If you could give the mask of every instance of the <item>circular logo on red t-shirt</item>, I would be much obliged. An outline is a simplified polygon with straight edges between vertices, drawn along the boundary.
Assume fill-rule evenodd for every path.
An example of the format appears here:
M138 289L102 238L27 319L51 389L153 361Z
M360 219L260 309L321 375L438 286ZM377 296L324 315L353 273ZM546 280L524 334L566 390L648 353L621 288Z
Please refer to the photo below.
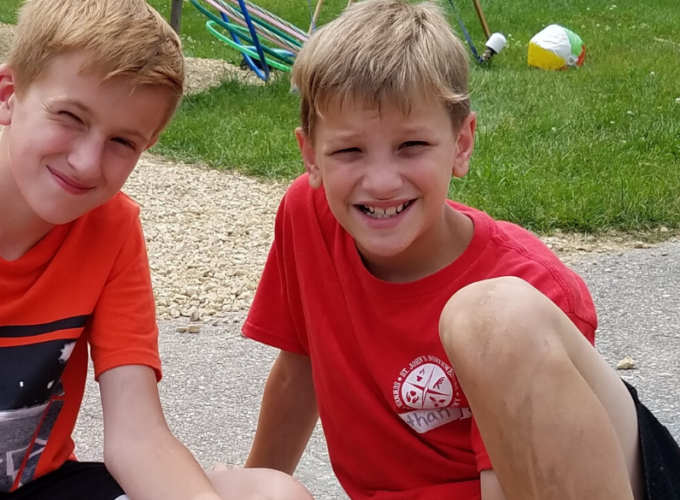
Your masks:
M414 409L434 409L448 406L451 402L453 397L453 389L451 380L440 366L434 363L425 363L409 373L401 387L401 398L404 404Z

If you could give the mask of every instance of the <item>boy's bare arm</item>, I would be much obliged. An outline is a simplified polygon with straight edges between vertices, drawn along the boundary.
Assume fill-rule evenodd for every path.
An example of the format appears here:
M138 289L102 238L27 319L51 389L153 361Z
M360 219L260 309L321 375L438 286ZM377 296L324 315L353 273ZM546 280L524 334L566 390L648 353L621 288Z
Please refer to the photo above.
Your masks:
M138 365L117 367L104 372L99 379L104 415L104 453L106 466L130 498L144 500L173 500L220 500L206 475L191 453L173 436L168 427L163 414L158 393L155 374L151 368Z
M266 384L255 438L250 454L246 462L246 468L264 467L278 470L292 475L295 470L318 420L318 412L312 377L311 359L307 356L281 351L272 368Z

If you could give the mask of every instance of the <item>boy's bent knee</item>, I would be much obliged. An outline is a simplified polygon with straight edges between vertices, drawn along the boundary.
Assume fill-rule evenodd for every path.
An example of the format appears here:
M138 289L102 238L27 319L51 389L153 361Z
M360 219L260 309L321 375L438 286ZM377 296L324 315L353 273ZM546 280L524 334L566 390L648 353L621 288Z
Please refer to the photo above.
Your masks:
M504 330L511 326L526 323L527 315L535 314L537 305L535 295L540 293L523 279L512 277L501 277L473 283L461 289L449 299L442 312L440 319L440 336L445 346L449 344L453 347L470 347L467 343L484 344L499 330Z
M253 500L313 500L312 496L303 484L287 474L273 469L255 468L251 469L233 469L208 472L211 482L223 500L238 500L242 499Z
M443 310L440 320L440 338L456 372L482 370L487 374L506 373L508 369L530 360L533 354L545 356L547 347L555 344L549 340L551 328L554 324L552 316L560 310L552 307L550 301L524 280L514 277L501 277L474 283L463 288L451 297Z

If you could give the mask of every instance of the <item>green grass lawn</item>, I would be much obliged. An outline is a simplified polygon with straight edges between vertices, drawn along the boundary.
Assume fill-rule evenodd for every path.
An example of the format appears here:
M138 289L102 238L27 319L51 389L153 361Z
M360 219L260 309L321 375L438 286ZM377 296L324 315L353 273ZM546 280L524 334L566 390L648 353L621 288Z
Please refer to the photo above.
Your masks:
M512 2L481 0L492 30L506 33L511 45L495 59L492 68L473 67L471 78L473 106L479 117L479 133L469 177L452 182L451 197L484 209L496 217L513 221L540 232L557 228L584 231L604 229L634 230L657 227L680 228L680 34L680 11L675 0L552 0L519 0ZM176 159L205 162L217 168L234 169L257 176L291 179L303 171L292 132L297 123L297 100L285 78L262 87L243 86L233 82L186 99L181 110L155 151ZM528 40L550 23L559 23L581 34L589 50L585 66L577 70L553 73L528 68L526 62ZM182 27L187 55L219 57L238 63L240 57L208 34L196 9L186 2ZM309 8L306 0L256 0L260 5L306 29L309 23ZM475 42L483 47L483 38L470 1L456 0ZM321 21L334 17L344 6L346 0L327 0ZM9 6L18 0L1 0L0 21L12 21ZM170 0L151 0L151 4L168 15ZM441 3L450 12L446 0Z
M655 0L651 3L624 0L617 3L594 0L553 1L525 0L512 3L488 0L483 3L492 30L502 31L510 38L510 46L497 57L491 69L473 68L471 79L473 106L479 115L479 135L469 177L452 183L451 196L488 211L493 215L543 232L556 228L586 231L608 228L627 230L659 226L680 227L680 107L680 44L678 32L680 13L675 0ZM292 131L297 123L297 103L285 79L260 89L231 83L188 99L156 151L186 161L203 160L219 168L235 168L254 175L290 179L302 171ZM587 65L577 70L553 73L527 68L526 53L529 39L543 27L556 21L580 34L588 46ZM483 38L472 7L457 0L475 40L483 46ZM287 4L295 4L300 26L304 17L304 0L287 0ZM287 15L280 1L277 15Z

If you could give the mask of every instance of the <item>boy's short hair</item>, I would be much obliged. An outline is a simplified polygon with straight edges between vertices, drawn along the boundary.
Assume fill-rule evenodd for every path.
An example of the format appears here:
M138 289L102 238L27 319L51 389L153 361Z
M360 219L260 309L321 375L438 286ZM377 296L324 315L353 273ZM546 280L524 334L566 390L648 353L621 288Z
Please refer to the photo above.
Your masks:
M101 73L105 79L120 76L127 78L133 86L142 85L158 86L167 89L172 99L171 115L184 92L185 67L180 39L165 20L143 0L27 0L20 10L15 40L7 61L15 72L16 92L20 95L41 76L41 72L54 57L64 53L83 50L88 56L83 71Z
M445 104L456 131L470 111L470 103L467 89L468 69L468 57L465 47L452 30L440 8L430 1L414 4L404 0L364 0L350 6L343 14L317 31L302 48L294 63L292 79L301 99L301 124L306 133L313 137L316 120L332 99L339 98L342 103L348 98L379 107L385 103L396 105L407 113L415 103L433 98Z

